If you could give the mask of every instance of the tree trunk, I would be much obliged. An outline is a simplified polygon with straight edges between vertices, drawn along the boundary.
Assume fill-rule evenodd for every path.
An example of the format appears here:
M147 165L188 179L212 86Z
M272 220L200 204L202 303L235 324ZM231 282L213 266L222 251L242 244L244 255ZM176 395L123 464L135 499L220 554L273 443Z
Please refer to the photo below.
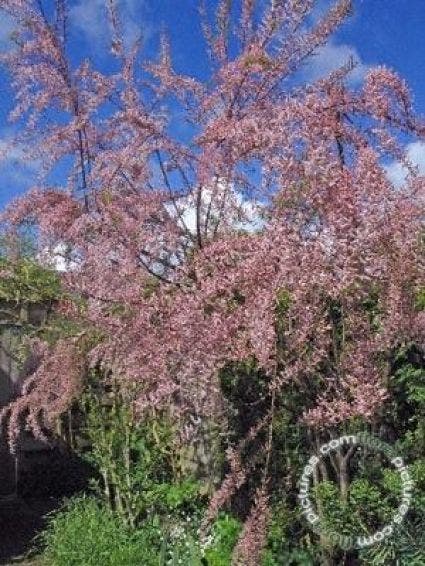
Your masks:
M347 468L347 460L343 457L340 462L339 475L339 479L340 495L343 502L346 503L348 499L349 483L349 478Z

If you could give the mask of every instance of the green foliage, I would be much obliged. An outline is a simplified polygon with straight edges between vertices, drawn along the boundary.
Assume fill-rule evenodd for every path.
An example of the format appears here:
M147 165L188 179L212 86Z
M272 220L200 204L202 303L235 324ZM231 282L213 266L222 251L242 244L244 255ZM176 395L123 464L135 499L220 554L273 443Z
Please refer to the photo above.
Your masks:
M228 566L231 562L231 554L241 528L241 523L234 518L224 514L220 516L212 528L210 539L201 544L199 538L200 512L192 515L171 514L161 517L157 515L146 518L137 528L130 528L123 525L121 518L107 506L92 497L79 497L70 500L57 512L51 515L46 529L37 541L42 553L42 563L48 566L121 566L164 566L168 565L207 566Z
M31 330L33 334L35 334L49 344L53 345L59 341L57 340L71 338L81 334L83 328L78 320L69 319L57 313L50 313L46 324ZM86 344L100 341L100 334L93 329L84 329L86 330L84 334Z
M354 517L358 517L357 521L359 525L363 525L363 531L368 526L374 528L378 528L381 526L393 516L398 506L401 489L401 484L399 474L393 470L384 470L384 474L397 474L395 485L390 486L393 488L390 493L386 493L387 482L383 481L378 484L363 478L358 478L353 480L350 486L349 497L349 512Z
M301 548L295 548L280 552L280 553L274 556L270 550L267 549L263 557L262 566L316 566L317 562L314 558L321 551L316 547L311 551Z
M76 537L90 536L92 525L96 525L97 533L93 540L99 547L98 554L107 553L117 564L135 564L154 565L225 566L231 564L231 556L241 530L241 510L252 486L239 493L240 504L231 508L240 516L220 515L206 540L201 540L199 529L206 502L201 494L200 483L193 478L179 475L173 439L174 429L164 416L157 414L140 422L131 411L134 392L121 390L110 383L107 388L96 375L84 399L85 435L91 447L85 456L99 472L96 490L100 498L91 500L86 508L69 506L63 513L71 513L69 522L56 517L55 527L50 523L46 556L59 556L57 564L92 564L90 555L73 556L74 550L90 552L91 542L75 543ZM423 365L418 353L410 345L396 355L390 386L392 401L383 417L386 430L398 429L400 433L396 449L405 458L416 487L410 510L402 525L391 538L362 551L345 552L330 544L326 551L335 564L350 560L375 566L393 564L418 566L424 563L423 526L425 503L425 461L423 457ZM304 396L295 388L288 387L284 397L276 399L270 472L273 508L262 566L306 565L315 566L324 563L322 542L309 528L301 514L296 497L299 476L312 448L299 418ZM312 500L321 506L321 520L325 530L347 535L371 534L386 524L399 506L401 486L400 476L381 453L359 451L353 454L350 463L350 482L347 501L342 501L338 482L331 467L330 481L321 481L317 488L312 487ZM268 405L267 378L257 367L254 359L226 367L221 374L221 386L228 403L228 441L235 445L265 415ZM82 521L90 521L86 529L70 528L76 521L77 507ZM247 461L256 458L256 443L242 454ZM74 542L60 538L60 530ZM112 531L119 526L121 532L116 537ZM259 433L258 442L265 438Z
M418 426L423 425L425 420L425 370L424 355L418 347L413 344L407 344L395 352L393 364L393 373L389 385L390 392L392 396L390 408L392 413L388 414L388 419L394 422L400 432L406 433L413 430ZM403 428L400 431L400 424ZM424 443L421 447L425 448Z
M156 418L138 419L134 413L133 404L135 391L123 390L113 383L111 392L93 387L86 392L83 401L85 420L84 432L91 449L84 456L98 471L101 479L95 486L107 505L119 515L126 524L134 527L137 523L149 514L162 513L169 509L174 511L183 508L196 507L196 501L200 496L200 484L189 478L184 478L178 482L173 476L173 458L172 429L165 419Z
M323 511L323 516L321 519L322 528L327 532L336 532L342 535L351 535L357 533L363 532L363 523L362 519L357 512L358 508L353 501L351 491L348 502L342 501L340 497L338 486L334 482L328 481L323 481L316 488L312 490L316 497L321 503ZM380 497L376 492L366 493L360 487L361 498L370 500L374 502ZM371 509L366 507L367 513L374 516L375 507Z
M400 527L395 534L378 545L373 546L360 552L360 556L363 564L370 566L385 566L391 564L398 566L423 566L425 563L425 521L419 521L415 523L406 521Z
M0 258L0 269L1 273L0 282L0 300L7 301L12 301L18 303L42 303L55 300L59 298L61 294L61 286L59 276L55 271L47 269L41 266L34 260L30 258L23 258L16 262L12 262L4 258Z
M254 441L243 449L242 457L251 467L250 478L233 499L230 508L235 515L221 514L214 524L206 540L201 540L199 530L206 503L202 484L194 477L182 474L182 452L176 453L174 425L162 414L152 414L142 420L133 411L137 390L123 389L111 378L94 372L80 405L83 428L84 457L97 472L91 480L94 496L72 499L51 518L42 539L45 549L43 557L45 565L150 565L227 566L240 533L248 502L262 471L262 462L258 458L259 448L265 440L266 429L260 429ZM347 559L374 566L393 564L418 566L425 563L425 377L423 352L415 344L407 344L391 354L390 400L382 413L380 435L391 442L408 464L416 488L409 513L394 536L370 548L345 554L336 547L327 548L335 564ZM309 456L316 448L306 427L299 422L302 411L315 399L322 375L320 371L311 381L310 389L303 391L291 383L275 401L272 454L269 467L272 513L262 566L304 565L315 566L323 554L322 541L311 532L298 506L297 495L299 477ZM348 535L370 534L388 522L400 503L401 477L381 455L354 453L349 470L350 481L347 502L341 499L337 478L332 468L329 481L322 481L316 489L312 487L312 500L321 506L321 520L325 530ZM224 470L224 447L235 446L266 416L270 406L269 379L252 358L225 366L220 375L221 386L226 402L226 434L217 435L219 467ZM13 265L1 259L0 299L28 304L61 299L60 281L56 274L27 258ZM55 314L37 333L51 343L81 331L78 323ZM283 288L276 297L277 331L283 350L291 298ZM336 351L341 338L341 306L332 302L328 311L334 323ZM364 305L373 325L379 318L379 293L374 291ZM235 291L228 308L243 302L244 297ZM417 295L417 308L425 308L424 290ZM144 291L148 294L156 292L153 279ZM112 308L123 317L128 316L119 304ZM92 341L102 339L99 335L87 333ZM356 428L364 428L364 422L350 423ZM332 434L345 434L348 430L332 430Z
M109 508L92 498L80 498L69 501L62 510L51 517L47 528L42 535L40 542L44 546L43 564L55 566L119 566L152 565L156 564L155 549L152 545L152 539L155 540L155 533L153 529L133 530L124 527L121 521L112 512Z
M285 289L281 289L277 292L276 301L276 311L279 316L284 316L287 312L291 304L291 297L289 292Z
M425 288L421 288L417 293L416 298L416 306L417 310L425 310Z
M198 482L188 479L177 483L164 483L155 485L155 487L152 493L156 507L163 510L169 510L173 511L185 507L191 507L196 501L199 496L200 487Z
M304 524L300 518L299 508L291 506L287 501L283 501L273 506L273 511L268 531L268 537L266 549L263 555L262 566L294 566L298 565L313 566L315 563L313 557L319 553L319 549L312 541L310 536L304 530Z
M231 562L232 553L235 546L242 527L241 522L234 517L226 514L221 514L215 523L212 529L212 534L211 545L206 548L204 556L207 562L208 566L228 566Z
M418 367L412 363L406 362L396 370L393 379L393 383L394 385L404 389L406 397L409 402L425 405L425 367ZM397 360L403 360L403 357L408 353L402 350L397 354Z

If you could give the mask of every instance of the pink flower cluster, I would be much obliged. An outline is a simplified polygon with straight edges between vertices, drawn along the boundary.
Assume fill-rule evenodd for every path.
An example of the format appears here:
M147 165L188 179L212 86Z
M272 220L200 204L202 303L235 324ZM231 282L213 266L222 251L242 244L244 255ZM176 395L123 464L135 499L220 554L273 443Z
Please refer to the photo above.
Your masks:
M349 90L345 81L350 65L312 84L289 90L287 80L316 48L323 44L348 14L351 2L339 0L313 28L307 26L312 1L273 2L258 23L251 0L243 0L240 24L233 35L228 1L220 0L215 26L204 12L204 28L213 64L210 79L204 83L173 71L169 45L164 38L160 61L144 65L152 78L147 98L139 83L137 47L126 51L114 2L108 2L113 35L112 50L122 70L108 77L84 62L74 70L66 57L65 11L60 9L53 26L31 1L3 0L0 6L17 20L19 40L15 49L3 57L12 75L17 105L13 115L26 121L25 139L29 154L43 160L46 171L66 157L73 157L67 187L40 186L11 205L4 219L13 227L30 222L39 228L41 250L65 245L73 253L73 267L63 274L64 287L84 305L62 305L62 311L100 338L85 351L76 339L62 341L42 353L35 372L29 377L21 396L6 409L13 441L22 419L37 435L61 413L82 388L86 366L98 366L124 383L139 384L138 412L170 406L180 415L223 416L223 399L217 375L227 363L254 358L269 377L270 392L281 393L290 381L300 387L306 398L304 420L311 428L332 425L357 417L372 419L386 399L387 353L410 339L424 344L424 315L416 310L416 293L424 287L423 231L425 182L414 170L404 186L396 190L387 179L381 157L403 157L394 132L423 136L423 126L414 114L405 82L385 68L370 70L360 91ZM239 563L250 565L262 547L267 503L266 492L260 492L237 551ZM236 453L229 451L231 472L211 501L211 517L244 482L246 473ZM182 115L196 127L191 144L170 136L164 109L172 96ZM241 202L260 212L256 230L240 229ZM278 309L281 296L287 297L283 311Z

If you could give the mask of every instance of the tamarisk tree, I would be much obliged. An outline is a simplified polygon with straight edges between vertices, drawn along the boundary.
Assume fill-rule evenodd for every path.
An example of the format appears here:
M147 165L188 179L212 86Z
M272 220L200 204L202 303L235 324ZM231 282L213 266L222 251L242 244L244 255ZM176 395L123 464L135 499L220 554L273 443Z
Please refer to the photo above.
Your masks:
M88 60L75 67L67 56L68 8L65 0L56 0L54 12L31 0L0 0L0 6L16 22L13 47L1 56L11 75L17 103L11 117L18 122L18 140L28 155L41 161L47 174L65 157L74 159L66 181L50 187L45 181L11 204L3 217L9 231L30 223L37 226L39 250L68 255L68 268L61 277L70 298L58 307L66 316L77 319L85 330L49 346L37 346L39 365L23 386L22 395L3 412L12 442L16 442L22 420L38 435L45 433L80 392L88 367L95 366L122 382L139 384L135 407L140 417L153 406L159 409L172 406L182 423L190 416L214 418L223 413L224 404L218 376L227 363L253 358L267 376L270 405L266 418L248 433L247 443L265 426L264 475L235 554L235 563L255 564L263 543L267 512L267 485L275 400L290 382L308 393L303 419L314 431L359 417L372 421L385 401L389 350L402 343L424 341L424 315L417 308L416 296L424 284L423 244L424 182L404 156L397 135L422 137L425 125L414 115L408 87L395 73L383 67L371 68L358 89L348 86L352 63L311 84L302 84L298 71L350 14L351 2L339 0L318 21L311 18L314 0L275 1L261 10L254 0L219 1L214 15L201 5L201 16L211 71L208 82L174 72L170 44L163 36L157 61L141 61L137 44L125 48L118 9L113 1L104 2L111 28L111 53L117 71L107 75L93 68ZM244 482L248 472L236 447L228 450L230 472L211 499L208 521ZM386 176L382 163L385 158L399 159L410 171L405 184L396 190ZM174 136L169 120L177 106L194 133L189 144ZM84 340L84 336L94 330L97 340Z

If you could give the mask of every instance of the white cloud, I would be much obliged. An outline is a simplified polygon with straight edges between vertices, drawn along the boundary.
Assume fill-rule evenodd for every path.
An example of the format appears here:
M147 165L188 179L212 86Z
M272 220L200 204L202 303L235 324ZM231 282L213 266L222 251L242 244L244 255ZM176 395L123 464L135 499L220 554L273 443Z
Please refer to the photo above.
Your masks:
M234 187L223 179L218 179L215 185L210 187L203 187L201 195L201 200L199 212L201 233L209 238L213 237L218 220L220 220L217 230L219 234L234 230L252 233L259 232L265 224L261 214L261 206L243 197ZM171 265L178 265L185 255L184 249L191 245L191 236L197 236L197 202L198 198L196 192L187 196L177 198L172 202L168 202L164 205L168 213L186 233L181 240L182 248L172 252L165 249L159 255ZM158 275L165 275L164 263L152 261L150 257L142 254L141 258L149 266L150 270Z
M200 211L200 221L203 233L206 227L210 236L214 230L216 220L221 222L222 229L230 229L252 232L260 230L264 224L260 214L260 206L246 199L230 185L223 180L218 180L215 187L205 187L202 192ZM197 194L191 194L190 196L177 199L174 206L171 202L166 207L171 216L178 217L178 224L184 229L195 235L197 230Z
M80 263L76 253L72 252L69 246L64 243L58 243L51 250L47 247L45 248L38 254L37 259L43 264L59 272L68 272L76 270Z
M216 187L203 189L200 210L202 231L204 231L208 215L211 222L207 235L212 237L214 226L213 218L223 218L223 229L240 230L251 233L258 232L263 228L265 223L261 215L261 207L253 202L245 199L230 185L223 180L218 180ZM52 246L46 247L39 253L38 258L42 263L62 272L76 271L81 263L81 258L77 252L64 242L58 242ZM165 207L170 216L176 220L178 225L195 236L197 231L197 216L196 195L191 195L187 197L179 197L174 203L170 202L166 203ZM161 259L172 265L178 265L181 261L181 249L171 253L166 247L158 252L155 246L154 252ZM158 275L166 275L164 263L160 261L152 261L152 257L141 253L141 259L148 265L150 270ZM188 238L184 236L181 243L186 249L188 242ZM113 251L108 259L113 259Z
M310 82L325 77L334 71L340 68L352 60L356 65L347 78L348 83L355 86L361 82L369 68L369 66L361 62L360 57L355 47L347 44L337 44L332 40L323 46L317 49L315 53L308 59L303 70L303 80Z
M304 81L309 82L324 78L334 71L340 68L346 64L351 60L355 63L355 67L347 77L347 81L350 86L356 86L361 83L366 73L370 67L362 61L357 49L352 45L344 43L338 43L332 36L326 44L316 49L312 56L307 59L303 70L301 74ZM307 21L310 27L314 27L329 11L335 4L335 0L316 0Z
M79 0L70 8L70 20L74 27L82 32L90 44L95 49L103 49L110 39L110 29L107 16L107 12L105 0ZM149 38L152 32L150 26L146 24L143 18L144 10L144 0L121 0L118 4L121 22L122 22L124 40L127 47L131 46L139 37L142 31L142 38L145 42Z
M425 142L417 141L418 142L413 142L407 145L406 150L406 156L413 166L417 167L420 175L425 175ZM386 173L391 182L397 187L401 187L405 182L408 175L408 171L399 161L394 161L385 167Z

